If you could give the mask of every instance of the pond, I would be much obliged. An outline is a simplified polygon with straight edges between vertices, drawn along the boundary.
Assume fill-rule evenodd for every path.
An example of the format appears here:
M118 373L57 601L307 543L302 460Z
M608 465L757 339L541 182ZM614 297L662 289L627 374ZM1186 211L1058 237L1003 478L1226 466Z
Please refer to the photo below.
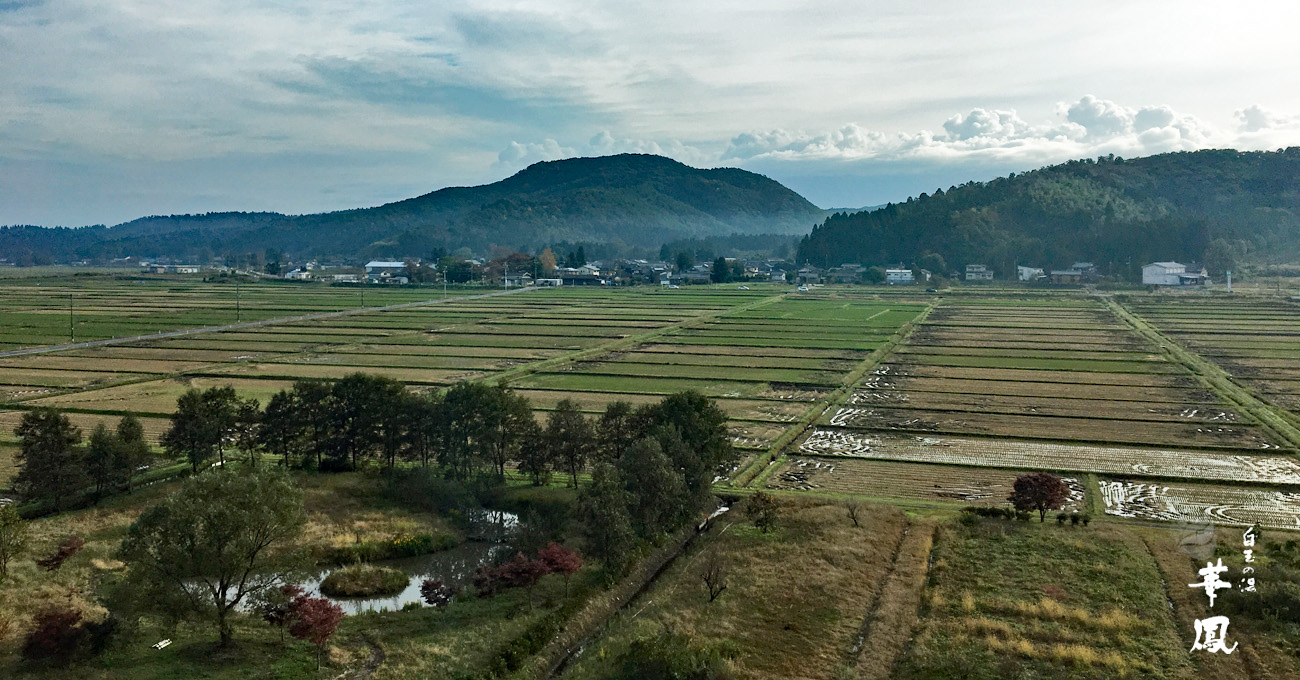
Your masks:
M399 610L405 605L412 602L423 603L420 589L423 579L441 580L446 584L458 590L470 585L474 574L480 565L493 561L501 553L507 553L511 548L509 542L517 525L517 518L514 514L498 511L484 511L472 517L468 534L472 540L450 549L420 556L372 562L373 565L399 569L405 572L411 579L407 587L399 594L386 596L354 598L327 598L341 606L347 615L370 612ZM329 567L320 570L296 584L315 597L322 597L319 588L321 581L338 567Z

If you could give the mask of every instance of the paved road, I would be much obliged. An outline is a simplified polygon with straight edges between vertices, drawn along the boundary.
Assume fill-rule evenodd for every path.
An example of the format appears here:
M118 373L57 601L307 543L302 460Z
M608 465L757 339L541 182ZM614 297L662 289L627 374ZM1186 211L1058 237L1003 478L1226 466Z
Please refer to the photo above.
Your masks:
M0 358L57 352L78 349L127 344L143 341L167 339L210 333L220 332L341 317L365 313L420 307L465 300L481 299L520 293L538 289L532 286L477 295L451 297L385 306L353 309L238 323L220 326L186 329L141 335L21 349L0 352Z

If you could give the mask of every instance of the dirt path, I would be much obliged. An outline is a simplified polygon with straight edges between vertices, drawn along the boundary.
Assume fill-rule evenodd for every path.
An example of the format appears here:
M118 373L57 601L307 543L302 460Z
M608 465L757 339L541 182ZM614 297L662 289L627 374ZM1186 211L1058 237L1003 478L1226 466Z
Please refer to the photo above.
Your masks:
M349 670L337 676L335 680L364 680L374 673L382 664L385 660L386 656L382 648L367 636L362 636L363 642L371 648L371 653L359 668Z
M896 551L894 561L863 623L858 640L849 654L848 662L858 678L865 680L883 680L890 677L894 668L900 660L919 623L918 614L929 567L929 560L936 526L930 522L913 522L908 525Z
M667 545L642 563L635 572L613 589L595 597L570 619L567 627L513 677L547 679L559 677L573 660L594 640L603 632L612 618L637 601L691 546L698 537L708 532L713 523L727 516L725 511L696 526L688 527Z

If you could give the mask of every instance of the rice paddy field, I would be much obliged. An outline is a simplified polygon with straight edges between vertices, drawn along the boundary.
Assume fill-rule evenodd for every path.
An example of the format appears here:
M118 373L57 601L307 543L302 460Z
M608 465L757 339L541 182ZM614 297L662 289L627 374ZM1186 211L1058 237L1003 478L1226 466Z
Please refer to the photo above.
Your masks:
M245 284L239 292L243 319L285 319L268 325L0 358L0 414L0 426L9 433L24 407L51 406L69 412L83 429L131 412L145 418L147 434L157 440L178 397L189 389L228 385L262 403L300 378L332 380L357 371L393 377L418 390L440 389L465 380L504 381L532 400L540 416L568 398L593 415L617 399L644 405L681 390L695 389L715 398L730 417L735 445L763 452L814 409L825 407L827 396L850 383L866 358L926 308L926 302L894 296L887 299L851 290L792 294L790 287L701 287L684 290L553 288L486 297L484 291L462 290L444 299L442 289L364 289L365 305L423 305L381 310L359 308L346 315L299 321L294 317L360 303L360 289ZM0 314L7 332L4 349L65 343L55 327L35 322L58 311L51 303L71 293L88 316L92 308L121 322L98 336L141 334L198 324L234 322L217 314L233 301L231 284L116 279L75 286L35 279L2 288Z
M66 343L67 298L71 296L78 340L234 323L236 296L241 321L272 319L267 325L0 358L0 481L13 475L14 426L25 408L48 405L66 411L83 432L131 412L142 417L148 438L157 441L179 396L189 389L226 385L263 402L301 378L332 380L359 371L394 377L416 390L439 390L463 380L504 381L528 398L541 418L566 398L593 416L616 399L643 405L689 388L715 398L728 417L735 446L752 454L760 485L795 493L816 491L926 504L1000 504L1019 471L1049 469L1081 481L1092 475L1179 490L1175 504L1225 520L1268 516L1272 526L1293 526L1300 515L1294 504L1274 501L1300 484L1292 447L1097 300L1077 293L1034 294L1003 292L934 296L899 289L827 287L799 293L786 286L660 288L556 288L485 296L487 289L364 288L214 283L169 278L74 277L7 279L0 290L0 350ZM1300 386L1300 314L1292 303L1251 298L1191 302L1133 295L1123 303L1269 400L1285 405L1290 360ZM1162 519L1131 500L1113 516ZM1219 504L1199 500L1209 490L1232 497ZM350 311L323 319L294 320L304 314ZM769 455L785 451L775 465L761 466Z
M1166 299L1145 297L1125 299L1125 306L1152 324L1163 334L1219 366L1241 384L1250 387L1258 396L1285 409L1300 421L1300 306L1291 300L1274 298L1226 298Z
M1154 501L1147 491L1121 505L1119 491L1098 500L1111 516L1166 520L1196 515L1233 525L1261 521L1278 528L1300 528L1300 508L1289 500L1300 482L1294 447L1178 359L1096 299L1082 297L964 296L941 299L912 333L793 443L781 465L765 478L770 487L803 491L854 492L914 501L998 504L1016 470L1054 470L1070 476L1104 475L1141 488L1173 489ZM1247 335L1257 311L1266 324L1274 323L1256 300L1224 301L1242 337ZM1147 308L1125 303L1163 323L1164 299L1142 297ZM1216 306L1185 303L1187 316L1193 307L1214 311ZM1197 353L1206 346L1187 343Z

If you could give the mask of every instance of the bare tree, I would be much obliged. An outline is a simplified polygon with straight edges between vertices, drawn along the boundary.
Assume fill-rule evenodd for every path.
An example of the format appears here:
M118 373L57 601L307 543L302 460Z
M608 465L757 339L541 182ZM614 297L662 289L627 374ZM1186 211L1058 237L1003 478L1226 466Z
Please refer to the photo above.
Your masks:
M855 499L845 499L844 505L848 518L853 522L854 527L860 527L862 506L861 502Z
M716 550L709 553L705 558L700 571L700 576L709 593L709 602L713 602L727 589L729 568L725 559Z

